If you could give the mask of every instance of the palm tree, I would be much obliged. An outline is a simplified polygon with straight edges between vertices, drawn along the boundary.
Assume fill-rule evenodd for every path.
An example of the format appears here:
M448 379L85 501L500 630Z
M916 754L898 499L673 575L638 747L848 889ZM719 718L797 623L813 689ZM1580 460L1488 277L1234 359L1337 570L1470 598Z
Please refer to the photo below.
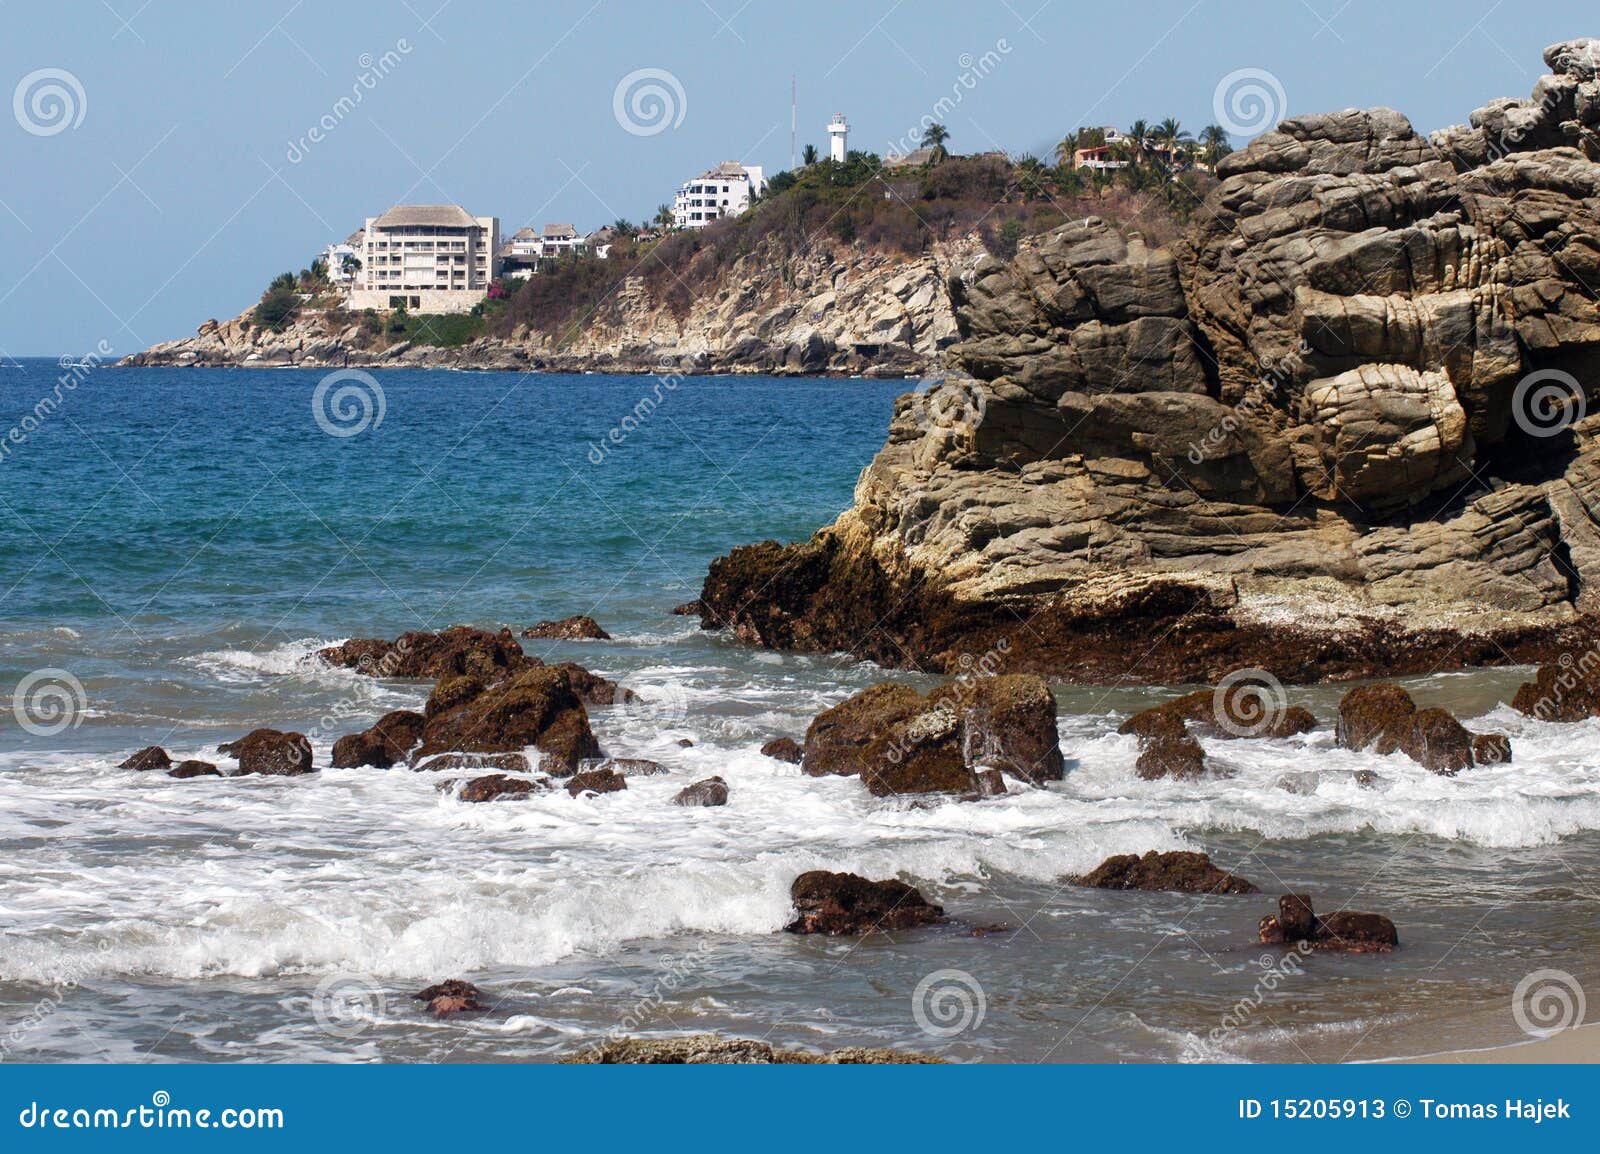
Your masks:
M1182 128L1181 124L1175 118L1167 117L1153 131L1153 135L1166 155L1169 162L1175 165L1185 144L1192 142L1192 136Z
M634 232L635 228L634 224L625 218L619 218L611 224L613 231L620 236L626 236L630 235Z
M1047 195L1045 185L1048 169L1041 159L1032 154L1024 154L1016 163L1019 179L1019 184L1025 200L1032 201Z
M802 163L806 166L811 166L817 163L819 154L815 144L807 144L802 151Z
M1058 166L1064 168L1073 168L1076 152L1079 148L1088 146L1082 143L1084 129L1078 131L1063 138L1054 147L1053 154Z
M923 132L920 142L921 146L930 149L930 164L939 164L949 155L944 143L950 138L949 130L943 125L939 123L932 123Z
M1232 151L1231 143L1226 129L1219 125L1213 124L1203 128L1199 136L1203 156L1207 164L1214 168L1221 159Z
M653 223L662 228L671 227L675 222L675 215L671 206L664 204L660 204L656 212Z
M1142 119L1138 119L1131 125L1124 135L1126 140L1132 151L1133 159L1136 163L1141 162L1145 159L1145 155L1152 142L1153 133L1146 121Z

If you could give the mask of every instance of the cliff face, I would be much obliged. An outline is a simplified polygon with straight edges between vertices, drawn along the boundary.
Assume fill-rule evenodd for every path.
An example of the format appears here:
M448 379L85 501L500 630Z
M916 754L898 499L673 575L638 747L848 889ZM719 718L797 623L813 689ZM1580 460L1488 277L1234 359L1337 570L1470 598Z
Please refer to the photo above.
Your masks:
M1589 636L1600 597L1600 416L1587 417L1589 389L1600 386L1600 41L1572 41L1546 51L1551 69L1528 101L1499 101L1428 140L1390 109L1291 119L1221 165L1218 184L1172 251L1152 250L1092 219L1029 242L1009 265L987 258L951 288L962 339L950 359L971 377L901 400L886 445L860 479L853 508L806 544L741 548L713 565L703 596L704 620L767 646L849 650L885 663L948 669L1006 637L1013 662L1088 680L1204 680L1249 663L1298 679L1529 660Z
M924 372L958 336L946 283L972 266L982 249L974 237L914 258L819 245L780 264L773 252L750 253L733 262L681 315L653 298L639 278L624 279L601 311L551 333L522 328L505 338L483 338L455 349L403 342L381 347L354 322L333 323L325 313L307 313L279 334L252 325L249 313L227 322L208 321L194 337L158 345L123 362L136 365L445 367L506 370L651 372L660 371L899 375Z

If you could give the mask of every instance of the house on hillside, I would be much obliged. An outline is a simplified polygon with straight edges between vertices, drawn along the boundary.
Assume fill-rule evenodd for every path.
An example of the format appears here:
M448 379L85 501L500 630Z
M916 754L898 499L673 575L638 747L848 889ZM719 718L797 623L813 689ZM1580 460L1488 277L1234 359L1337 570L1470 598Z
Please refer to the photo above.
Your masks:
M673 213L675 226L681 229L702 229L719 218L741 215L765 188L764 172L760 166L748 166L732 161L726 161L682 185L674 198Z

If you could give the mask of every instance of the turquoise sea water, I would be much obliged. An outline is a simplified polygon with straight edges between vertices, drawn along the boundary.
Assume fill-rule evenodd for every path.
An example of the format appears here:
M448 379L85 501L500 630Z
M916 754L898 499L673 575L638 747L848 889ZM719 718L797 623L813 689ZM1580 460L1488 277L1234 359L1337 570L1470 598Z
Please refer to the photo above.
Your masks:
M490 1060L551 1057L608 1033L716 1029L801 1045L894 1044L964 1059L1134 1060L1363 1057L1523 1036L1511 999L1523 976L1552 966L1589 981L1600 857L1600 725L1542 726L1501 707L1517 672L1441 676L1416 683L1418 696L1513 736L1514 763L1443 780L1406 761L1333 750L1328 727L1304 739L1234 743L1210 751L1234 776L1199 783L1139 782L1119 720L1164 691L1057 688L1068 781L979 804L876 801L851 779L815 780L755 752L772 735L800 736L816 711L891 674L838 656L760 653L668 612L696 595L709 560L740 542L801 539L845 508L905 383L398 372L330 381L317 371L79 369L32 360L0 369L0 501L0 1041L6 1058ZM660 759L672 773L588 802L558 793L518 804L460 805L411 770L329 770L305 779L178 782L114 768L129 751L151 743L216 761L215 745L263 724L307 731L323 764L334 739L426 697L426 684L368 681L314 660L323 643L459 623L521 626L574 613L593 614L614 641L526 644L541 657L576 660L639 690L643 706L592 714L607 750ZM948 928L855 943L783 936L790 879L823 866L915 881L957 918ZM1273 893L1308 889L1322 908L1376 909L1395 918L1405 947L1388 958L1316 958L1261 993L1275 962L1250 942ZM1112 853L1200 847L1262 886L1264 899L1102 894L1065 884ZM476 980L497 1002L493 1014L441 1024L420 1016L409 991L453 975ZM682 810L666 803L682 785L715 772L731 784L726 809ZM1294 693L1329 718L1337 689ZM1380 791L1353 784L1360 768L1379 771Z

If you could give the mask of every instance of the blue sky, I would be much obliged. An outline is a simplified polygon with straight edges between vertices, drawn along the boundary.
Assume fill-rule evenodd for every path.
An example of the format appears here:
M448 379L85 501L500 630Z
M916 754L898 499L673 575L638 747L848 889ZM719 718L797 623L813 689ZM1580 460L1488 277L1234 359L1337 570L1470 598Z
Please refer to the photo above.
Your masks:
M673 4L594 0L494 3L483 0L270 0L241 4L140 0L0 0L0 94L13 95L13 115L0 118L0 356L86 354L104 341L120 353L191 333L202 320L242 312L276 271L304 266L316 250L397 201L455 203L502 218L502 228L567 220L587 230L618 216L648 217L682 180L725 158L779 169L788 165L790 75L798 77L801 142L826 146L825 121L839 110L853 123L852 146L883 152L977 71L946 119L953 151L1045 151L1073 125L1176 117L1193 129L1213 120L1218 83L1243 69L1275 77L1287 115L1377 103L1400 108L1423 131L1456 122L1496 95L1527 96L1550 41L1600 32L1594 5L1563 2L1340 0L1164 0L1115 4L1036 0L809 0L681 0ZM641 69L668 73L669 122L652 134L627 131L614 111L619 81ZM53 85L67 97L67 121L32 107L27 96Z

